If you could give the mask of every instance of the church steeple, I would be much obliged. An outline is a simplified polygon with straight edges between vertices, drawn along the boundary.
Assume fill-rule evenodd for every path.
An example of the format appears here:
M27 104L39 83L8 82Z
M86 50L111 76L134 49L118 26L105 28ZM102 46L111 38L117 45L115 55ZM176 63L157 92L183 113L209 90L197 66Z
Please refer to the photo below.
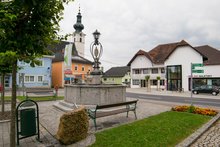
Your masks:
M85 43L85 37L87 35L82 32L83 28L84 30L84 25L82 23L82 16L80 12L80 8L79 6L79 11L77 16L77 20L75 24L73 26L75 30L73 33L73 37L74 41L73 41L75 45L77 51L80 56L84 57Z
M77 21L73 26L76 32L80 32L84 29L84 25L82 23L82 16L80 12L80 8L79 6L79 11L77 17Z

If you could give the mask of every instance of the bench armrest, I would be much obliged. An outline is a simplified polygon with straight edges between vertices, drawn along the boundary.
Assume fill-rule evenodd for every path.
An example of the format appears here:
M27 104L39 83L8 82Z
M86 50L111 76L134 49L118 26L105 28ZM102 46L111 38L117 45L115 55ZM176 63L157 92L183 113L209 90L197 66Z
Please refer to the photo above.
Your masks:
M136 103L132 103L134 104L130 104L126 105L126 108L129 110L135 110L136 108Z
M96 112L96 109L87 109L87 111L92 113Z
M94 119L95 117L96 119L96 109L87 109L87 112L89 117Z

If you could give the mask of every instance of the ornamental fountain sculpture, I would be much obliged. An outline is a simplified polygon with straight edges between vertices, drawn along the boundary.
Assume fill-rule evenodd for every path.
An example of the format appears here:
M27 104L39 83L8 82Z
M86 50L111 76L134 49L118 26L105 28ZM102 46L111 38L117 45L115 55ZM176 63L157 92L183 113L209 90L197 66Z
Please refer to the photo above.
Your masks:
M108 104L122 102L126 101L125 92L126 94L126 86L113 84L102 84L101 80L103 73L100 69L100 58L103 52L103 48L101 43L99 42L99 38L100 34L97 30L93 33L94 39L90 46L90 51L92 56L94 60L93 65L93 71L87 77L86 83L84 84L68 84L64 85L64 101L60 102L60 104L70 108L72 108L75 104L80 105L84 105L88 106L89 105ZM67 110L64 111L68 111L68 108Z

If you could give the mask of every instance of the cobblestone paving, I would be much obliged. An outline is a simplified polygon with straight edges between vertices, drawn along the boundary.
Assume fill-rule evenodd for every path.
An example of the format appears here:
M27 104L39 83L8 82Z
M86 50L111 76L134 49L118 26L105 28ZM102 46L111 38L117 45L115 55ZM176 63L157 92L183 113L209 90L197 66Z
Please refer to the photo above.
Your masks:
M220 147L220 120L218 120L213 126L198 139L195 143L190 146L192 147Z
M36 137L25 138L27 139L22 139L20 142L20 147L62 147L59 143L55 138L56 133L58 129L60 115L61 116L64 112L57 109L52 106L55 102L41 102L37 104L39 105L40 124L40 134L41 142L37 142ZM152 103L148 101L144 100L139 100L138 104L137 105L137 115L138 119L142 119L150 116L158 114L165 111L169 111L172 107L169 105L164 105ZM97 119L98 130L102 130L110 127L114 127L122 124L131 122L135 121L135 119L134 115L131 111L128 118L126 117L126 113ZM9 133L10 124L11 123L8 122L4 123L0 123L0 147L9 147ZM93 122L94 121L90 120L90 125L89 129L90 133L95 131ZM77 144L77 147L80 147L84 145L78 146ZM130 98L126 99L130 101Z

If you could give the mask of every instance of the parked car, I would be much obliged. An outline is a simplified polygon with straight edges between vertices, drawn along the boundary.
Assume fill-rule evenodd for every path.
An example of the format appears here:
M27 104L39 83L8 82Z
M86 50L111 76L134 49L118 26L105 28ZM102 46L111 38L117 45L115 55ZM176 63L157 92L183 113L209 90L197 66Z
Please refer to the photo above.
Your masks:
M198 87L197 87L192 90L192 91L194 94L205 93L211 93L213 95L218 95L219 94L219 90L216 86L208 85L203 85Z

